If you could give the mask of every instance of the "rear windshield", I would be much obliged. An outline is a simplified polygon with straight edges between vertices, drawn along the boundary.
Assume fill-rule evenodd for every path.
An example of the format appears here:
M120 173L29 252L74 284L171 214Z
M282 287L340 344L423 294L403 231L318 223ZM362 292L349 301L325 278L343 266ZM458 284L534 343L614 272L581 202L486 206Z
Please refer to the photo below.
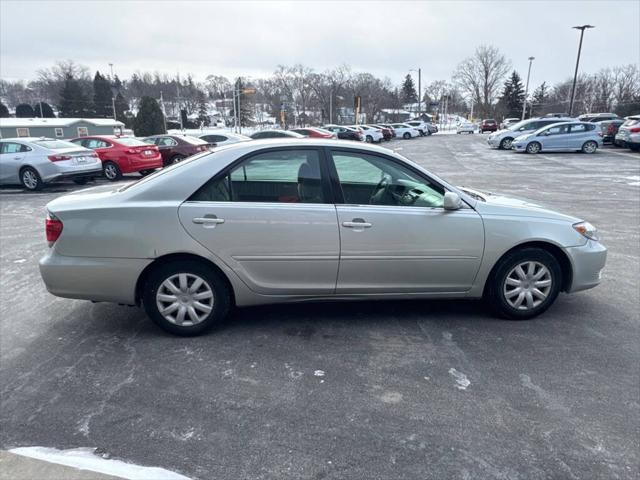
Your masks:
M76 148L79 146L70 142L59 140L38 140L31 143L49 149L55 150L62 149Z
M640 123L640 118L628 118L623 124L623 126L627 127L632 126L638 123Z
M121 137L116 139L116 142L126 146L148 146L148 143L146 143L138 139L129 137Z

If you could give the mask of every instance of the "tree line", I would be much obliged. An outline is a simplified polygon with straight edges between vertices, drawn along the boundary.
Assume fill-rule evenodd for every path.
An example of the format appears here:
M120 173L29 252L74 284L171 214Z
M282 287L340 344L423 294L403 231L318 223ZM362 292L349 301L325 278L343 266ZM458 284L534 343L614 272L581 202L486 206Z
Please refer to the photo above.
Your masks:
M135 121L134 111L140 112L143 97L161 103L161 115L185 126L208 124L210 110L237 111L243 126L270 117L289 125L340 122L348 112L352 113L354 96L360 96L362 110L369 121L373 121L383 109L400 110L408 105L416 112L418 101L423 112L438 112L446 102L448 112L468 116L473 109L473 117L520 117L525 98L522 75L511 67L511 63L496 47L480 44L470 56L458 64L450 79L430 81L418 93L412 76L408 74L396 84L388 77L380 78L366 72L355 72L347 64L321 72L300 64L290 66L280 65L266 78L239 77L231 80L223 76L213 74L198 82L192 76L168 75L157 72L137 72L125 79L98 71L92 77L87 67L68 61L58 62L50 68L38 70L36 78L30 81L14 81L0 80L0 116L8 116L8 107L15 109L16 116L53 116L55 107L60 117L114 117L132 127ZM578 78L573 112L613 111L623 116L640 111L640 74L637 64L603 68L594 74L581 74ZM526 116L567 112L572 78L553 85L543 82L529 88ZM241 93L255 89L255 94ZM153 106L147 99L146 107Z

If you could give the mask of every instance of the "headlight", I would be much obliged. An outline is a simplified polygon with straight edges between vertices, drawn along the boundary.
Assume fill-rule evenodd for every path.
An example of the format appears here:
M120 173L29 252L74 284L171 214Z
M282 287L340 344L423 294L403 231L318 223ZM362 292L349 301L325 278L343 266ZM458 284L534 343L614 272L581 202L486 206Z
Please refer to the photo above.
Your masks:
M597 230L595 226L585 221L586 222L581 222L573 224L573 228L579 233L587 238L597 241L599 238L597 234Z

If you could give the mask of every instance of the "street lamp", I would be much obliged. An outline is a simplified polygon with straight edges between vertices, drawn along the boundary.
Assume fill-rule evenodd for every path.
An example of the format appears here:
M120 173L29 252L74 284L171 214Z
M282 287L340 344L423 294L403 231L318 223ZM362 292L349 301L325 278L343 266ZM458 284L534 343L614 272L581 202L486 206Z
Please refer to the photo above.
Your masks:
M568 113L569 117L572 115L576 84L579 62L581 53L581 49L583 40L583 37L585 29L596 28L591 25L584 25L578 26L571 27L581 31L578 51L573 81L571 93L569 109Z
M409 72L417 72L418 74L418 104L419 115L421 112L422 95L421 88L421 68L416 69L410 69Z
M528 72L525 90L525 92L521 120L524 120L527 104L527 99L529 83L532 61L536 58L532 56L528 58L529 62Z

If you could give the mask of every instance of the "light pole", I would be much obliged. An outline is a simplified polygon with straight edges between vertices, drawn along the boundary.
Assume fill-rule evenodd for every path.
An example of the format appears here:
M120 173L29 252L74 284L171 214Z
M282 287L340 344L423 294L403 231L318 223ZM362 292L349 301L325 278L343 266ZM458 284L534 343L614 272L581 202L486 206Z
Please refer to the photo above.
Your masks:
M578 51L573 81L571 93L569 109L568 114L570 118L573 111L573 106L575 95L575 91L579 64L584 33L585 29L596 28L591 25L584 25L578 26L571 27L581 31Z
M118 121L117 120L115 105L115 98L112 90L112 108L114 121ZM113 71L113 63L109 63L111 73L111 77L110 79L112 83L114 78Z
M408 71L413 72L417 72L418 74L418 112L420 115L421 111L422 102L421 81L421 68L416 69L411 69Z
M529 83L532 61L536 58L532 56L528 58L529 62L528 72L527 77L523 106L521 120L524 120L525 115L527 106L527 99Z

